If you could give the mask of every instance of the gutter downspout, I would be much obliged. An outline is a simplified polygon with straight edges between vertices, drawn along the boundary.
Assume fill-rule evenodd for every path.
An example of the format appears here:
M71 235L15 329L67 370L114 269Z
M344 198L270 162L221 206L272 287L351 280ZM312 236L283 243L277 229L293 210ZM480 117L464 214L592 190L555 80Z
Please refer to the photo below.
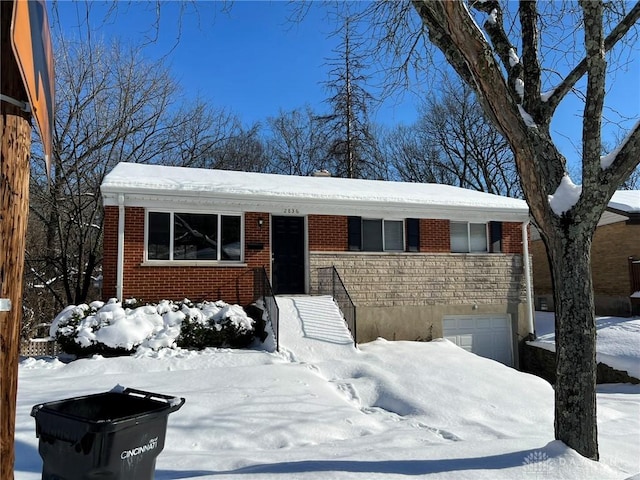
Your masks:
M118 194L118 209L119 213L118 220L118 234L117 257L117 266L116 289L116 296L119 301L123 301L123 279L124 247L125 213L124 203L125 199L125 194Z
M533 303L533 296L531 280L531 270L529 250L528 239L528 227L530 223L530 219L522 223L523 258L524 262L524 270L526 286L527 313L527 317L529 328L529 333L533 336L534 340L536 338L534 322Z

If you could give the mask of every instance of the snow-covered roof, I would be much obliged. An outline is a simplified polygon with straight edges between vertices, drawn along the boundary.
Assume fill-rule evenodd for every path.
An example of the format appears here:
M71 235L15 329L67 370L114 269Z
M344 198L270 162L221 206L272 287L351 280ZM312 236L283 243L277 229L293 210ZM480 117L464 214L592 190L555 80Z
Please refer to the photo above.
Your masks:
M631 214L636 213L640 213L640 190L619 190L614 193L608 205L608 208L617 211Z
M300 214L381 215L403 217L440 218L474 220L526 221L529 217L529 210L525 201L446 185L337 178L331 177L298 176L126 163L119 163L104 179L101 188L104 205L118 205L120 200L126 205L162 208L216 208L228 211L254 211L278 214Z
M597 226L602 226L627 221L631 218L636 218L640 216L640 190L617 190L614 194L609 202L606 210L602 215ZM540 234L534 226L531 231L531 240L540 240Z

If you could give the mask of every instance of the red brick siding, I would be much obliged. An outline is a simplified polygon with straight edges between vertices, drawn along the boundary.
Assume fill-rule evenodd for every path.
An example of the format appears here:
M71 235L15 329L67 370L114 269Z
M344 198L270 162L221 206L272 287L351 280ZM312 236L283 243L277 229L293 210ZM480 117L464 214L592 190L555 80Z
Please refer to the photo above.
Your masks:
M124 298L135 298L151 302L167 299L180 300L186 297L194 301L220 299L230 303L249 304L253 299L253 267L269 266L269 215L249 212L245 214L245 267L205 266L163 266L141 265L144 260L144 232L145 210L140 207L127 207L125 213L125 242L124 283L123 294ZM105 280L103 293L105 297L115 295L115 268L109 266L110 275L114 280ZM115 231L116 240L109 243L110 249L117 251L117 206L115 212L116 222L110 228ZM262 226L257 225L260 218L264 221ZM255 248L249 249L249 243ZM262 243L262 249L257 247Z
M348 251L348 216L310 215L308 219L309 251ZM435 253L450 253L450 220L432 219L420 219L420 252ZM502 253L515 254L522 253L521 223L504 222L502 229Z
M118 218L118 206L105 206L104 211L103 240L103 254L102 271L103 275L102 292L103 298L108 299L116 296L117 255Z
M434 253L441 252L446 253L450 252L450 224L449 220L431 219L420 219L420 252L425 252Z
M313 215L308 216L308 239L310 251L348 251L348 216Z
M502 253L511 254L523 254L522 231L522 224L513 222L502 222Z
M308 221L309 251L348 251L348 216L315 215L310 215ZM448 220L442 220L420 219L420 252L450 252L450 232Z
M247 212L244 216L245 222L245 261L249 268L260 267L265 267L269 273L270 265L270 218L268 213ZM263 245L261 249L258 248L259 244ZM258 225L260 220L262 220L262 225Z

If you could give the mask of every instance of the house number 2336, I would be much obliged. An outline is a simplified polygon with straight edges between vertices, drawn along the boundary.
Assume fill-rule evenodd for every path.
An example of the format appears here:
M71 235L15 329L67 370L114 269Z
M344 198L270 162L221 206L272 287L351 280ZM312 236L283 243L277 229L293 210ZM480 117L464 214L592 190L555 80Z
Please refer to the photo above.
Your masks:
M299 214L299 210L296 208L285 208L283 211L284 214Z

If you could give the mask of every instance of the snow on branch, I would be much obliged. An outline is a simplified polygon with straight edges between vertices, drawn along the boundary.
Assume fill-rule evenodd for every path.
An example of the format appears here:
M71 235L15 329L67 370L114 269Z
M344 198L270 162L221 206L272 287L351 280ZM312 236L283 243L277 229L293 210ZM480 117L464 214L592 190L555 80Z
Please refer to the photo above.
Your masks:
M521 104L518 104L518 108L519 112L527 127L532 128L537 128L537 125L531 115L525 111Z
M552 210L557 216L562 216L562 214L570 210L575 205L576 205L580 197L582 190L582 186L574 184L568 175L565 174L562 179L554 194L548 196L549 203Z
M619 154L631 139L636 131L640 129L640 120L638 120L635 125L631 128L626 136L619 146L612 151L608 154L600 157L600 163L602 170L608 169L613 163Z

